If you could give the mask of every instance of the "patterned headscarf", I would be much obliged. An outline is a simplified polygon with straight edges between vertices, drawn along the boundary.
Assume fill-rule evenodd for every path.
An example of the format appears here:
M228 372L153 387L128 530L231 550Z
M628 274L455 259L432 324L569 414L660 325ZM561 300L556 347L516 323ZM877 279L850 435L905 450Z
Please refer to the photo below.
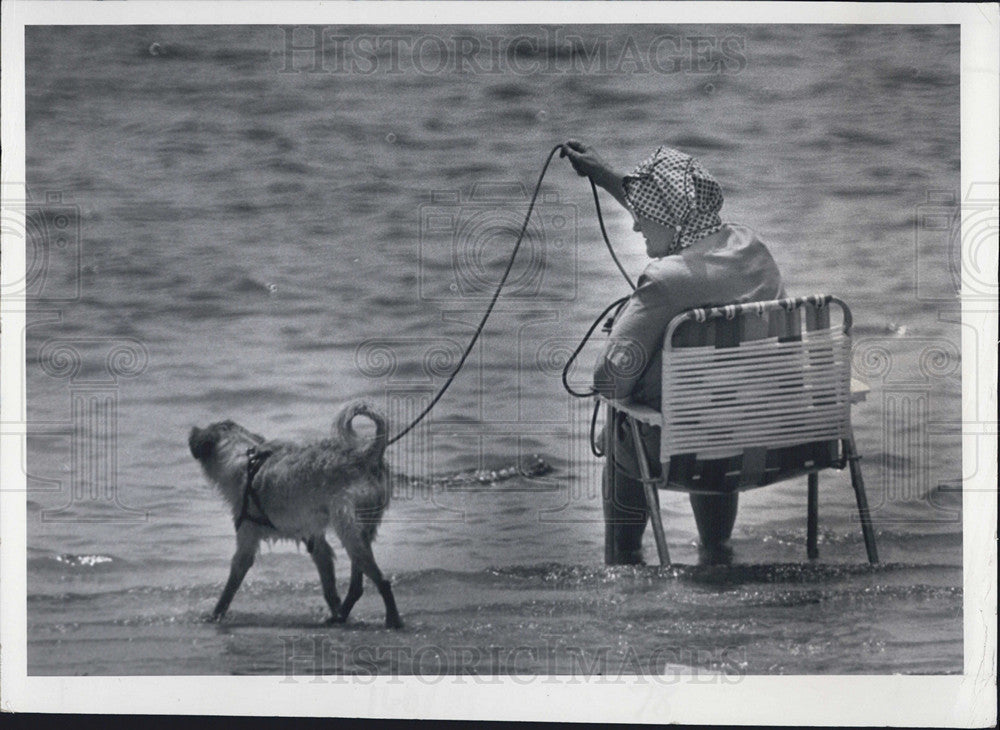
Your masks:
M670 147L661 146L651 157L639 164L631 174L625 176L623 180L624 191L634 213L675 229L676 233L673 245L666 255L675 254L699 240L719 230L722 224L719 214L723 201L722 190L716 180L691 156Z

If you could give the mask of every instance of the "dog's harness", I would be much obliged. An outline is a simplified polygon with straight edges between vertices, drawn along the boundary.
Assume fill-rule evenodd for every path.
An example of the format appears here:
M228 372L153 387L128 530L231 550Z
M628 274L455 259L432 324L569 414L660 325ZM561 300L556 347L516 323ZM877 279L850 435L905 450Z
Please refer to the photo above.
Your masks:
M260 451L255 447L250 447L246 453L248 458L247 469L247 476L243 495L241 512L235 520L235 530L239 530L244 521L248 520L258 525L276 529L274 525L267 516L263 508L259 495L252 488L253 481L268 457L272 455L273 451ZM257 517L249 513L249 509L251 500L261 516Z

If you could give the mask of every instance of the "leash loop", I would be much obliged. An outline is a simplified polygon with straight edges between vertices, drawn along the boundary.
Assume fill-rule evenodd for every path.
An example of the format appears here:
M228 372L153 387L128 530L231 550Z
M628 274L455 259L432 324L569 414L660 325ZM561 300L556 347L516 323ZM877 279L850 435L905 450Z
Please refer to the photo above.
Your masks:
M576 391L568 383L569 372L577 357L588 342L597 327L613 308L617 311L605 323L605 331L610 332L609 326L630 297L626 296L616 300L604 309L593 322L580 342L568 359L564 366L562 373L562 382L565 390L571 395L578 398L585 398L597 395L597 391L592 388L587 391Z

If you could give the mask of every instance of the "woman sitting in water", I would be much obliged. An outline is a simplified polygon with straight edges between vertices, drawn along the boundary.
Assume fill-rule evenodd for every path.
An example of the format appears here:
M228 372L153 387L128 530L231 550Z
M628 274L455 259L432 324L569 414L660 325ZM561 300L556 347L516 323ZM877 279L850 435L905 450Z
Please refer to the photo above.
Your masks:
M693 157L664 145L626 176L616 173L591 147L572 139L562 146L561 155L568 158L575 170L609 192L634 217L634 230L643 234L650 262L640 276L635 291L615 319L607 345L595 368L594 387L603 395L617 399L627 398L644 405L660 409L661 350L666 327L673 317L689 308L728 303L777 299L785 296L781 275L766 246L750 230L723 223L718 215L724 199L719 184ZM641 482L632 476L639 473L631 434L620 412L616 424L604 424L614 429L616 474L610 481L611 458L605 465L605 529L611 533L613 549L612 565L642 563L641 541L647 518L645 497ZM716 548L729 539L736 518L738 494L724 495L689 495L701 541L706 548ZM659 428L640 424L641 435L655 475L659 476Z

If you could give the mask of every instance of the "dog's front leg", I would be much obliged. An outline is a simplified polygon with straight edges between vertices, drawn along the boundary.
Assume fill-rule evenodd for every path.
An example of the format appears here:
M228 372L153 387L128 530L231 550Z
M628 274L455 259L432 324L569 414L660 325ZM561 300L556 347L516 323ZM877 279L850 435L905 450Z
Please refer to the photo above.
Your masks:
M230 574L221 596L212 613L212 620L220 620L225 614L234 596L254 561L259 544L260 538L252 526L244 524L237 533L237 548L231 562Z
M318 570L325 599L331 611L331 616L336 616L341 605L340 599L335 584L335 574L333 562L333 551L321 533L310 538L307 543L307 548Z

